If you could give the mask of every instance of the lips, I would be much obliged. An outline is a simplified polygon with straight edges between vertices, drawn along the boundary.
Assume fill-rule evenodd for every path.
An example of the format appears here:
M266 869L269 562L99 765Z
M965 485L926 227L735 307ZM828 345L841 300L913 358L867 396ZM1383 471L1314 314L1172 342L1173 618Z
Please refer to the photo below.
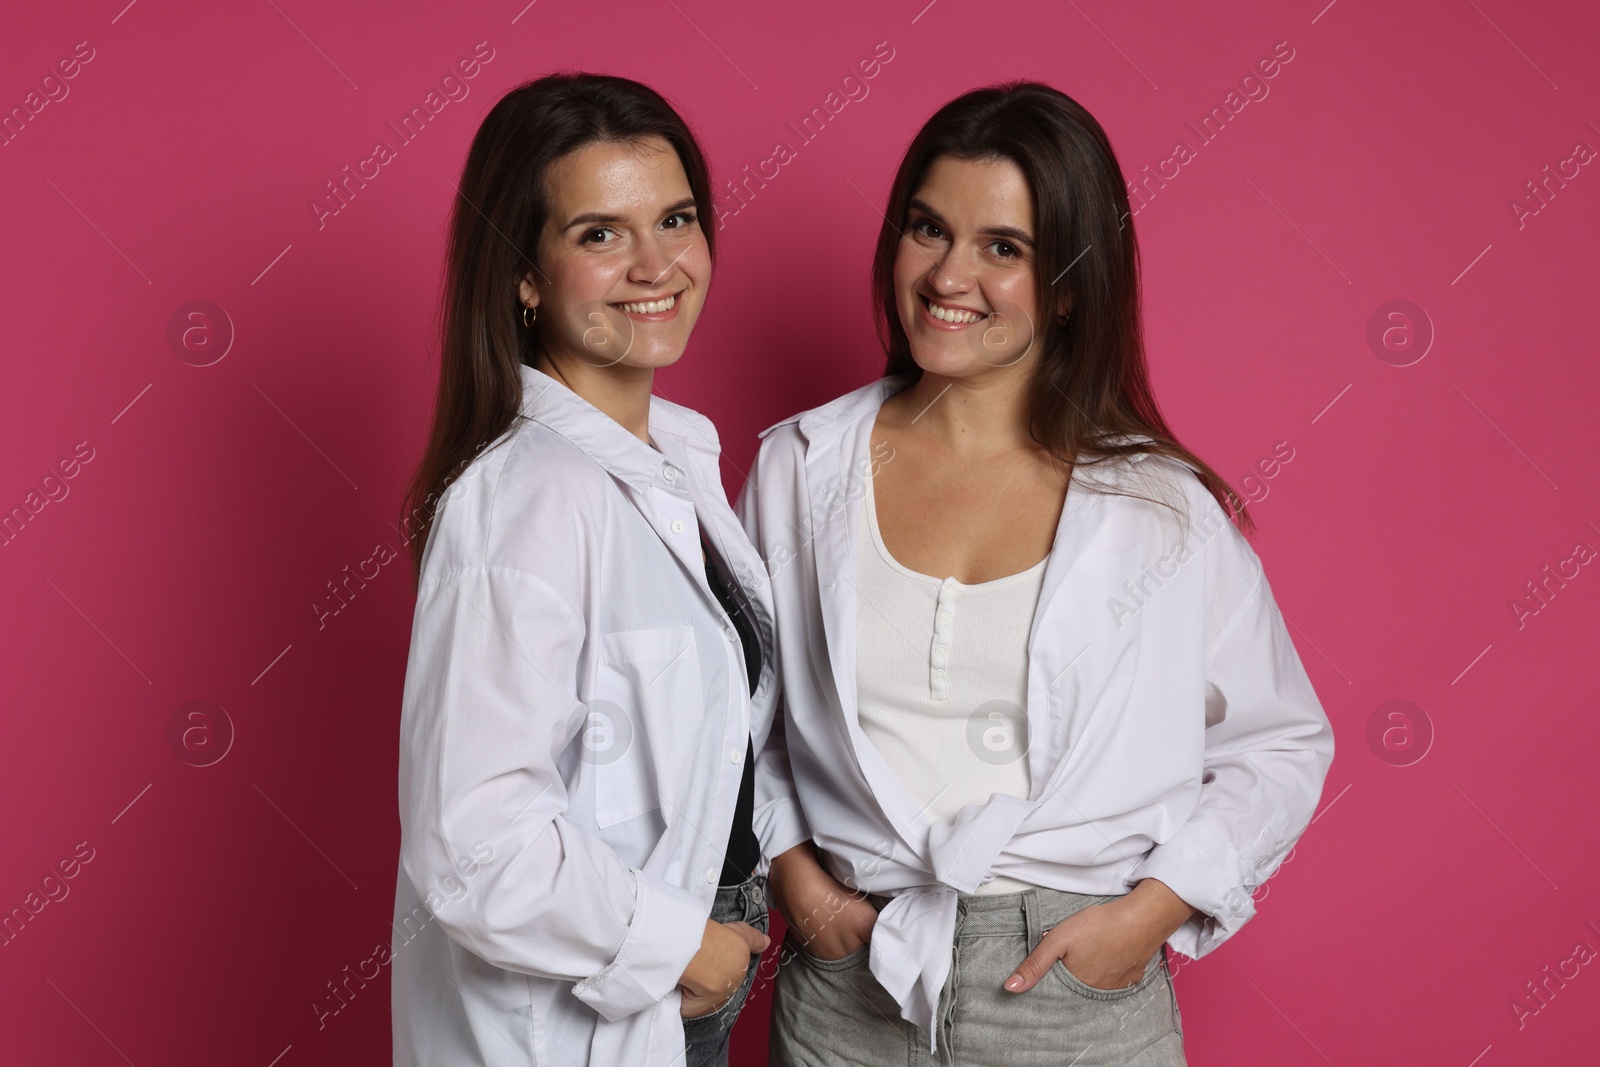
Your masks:
M609 305L617 308L626 314L648 316L665 314L676 309L678 299L684 290L653 298L613 303Z
M917 297L930 317L944 327L959 327L973 324L987 318L984 314L971 309L939 303L922 294L917 294Z

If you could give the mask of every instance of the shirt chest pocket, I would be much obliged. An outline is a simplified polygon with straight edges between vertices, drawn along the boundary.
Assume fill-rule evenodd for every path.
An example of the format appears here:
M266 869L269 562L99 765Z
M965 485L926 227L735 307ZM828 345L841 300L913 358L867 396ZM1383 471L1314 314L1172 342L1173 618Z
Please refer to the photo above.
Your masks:
M672 824L683 804L681 789L691 770L704 717L704 696L693 626L687 625L626 631L601 635L594 698L589 701L583 748L584 760L592 764L596 822L602 829L661 808L661 821Z

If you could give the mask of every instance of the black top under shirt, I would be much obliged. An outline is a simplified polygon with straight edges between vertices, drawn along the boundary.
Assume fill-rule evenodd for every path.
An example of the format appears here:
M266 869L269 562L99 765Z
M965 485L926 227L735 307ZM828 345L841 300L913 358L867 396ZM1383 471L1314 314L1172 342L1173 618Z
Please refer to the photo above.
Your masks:
M743 772L719 886L738 885L746 881L759 863L761 856L760 846L753 830L754 780L753 740L747 737L747 750L743 765ZM761 648L752 624L733 591L716 566L715 555L701 537L708 584L736 628L742 647L752 697L761 672Z

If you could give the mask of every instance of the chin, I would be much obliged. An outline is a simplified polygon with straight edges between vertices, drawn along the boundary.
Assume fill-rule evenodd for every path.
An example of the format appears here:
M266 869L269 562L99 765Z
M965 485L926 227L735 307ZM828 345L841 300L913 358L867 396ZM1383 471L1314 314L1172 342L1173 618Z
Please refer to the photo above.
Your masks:
M633 350L623 362L630 365L645 369L662 369L675 365L684 355L684 348L670 348L660 350L648 349L644 351Z
M963 343L953 348L940 345L919 345L914 343L911 348L912 359L924 373L954 378L961 378L981 373L990 367L974 356Z

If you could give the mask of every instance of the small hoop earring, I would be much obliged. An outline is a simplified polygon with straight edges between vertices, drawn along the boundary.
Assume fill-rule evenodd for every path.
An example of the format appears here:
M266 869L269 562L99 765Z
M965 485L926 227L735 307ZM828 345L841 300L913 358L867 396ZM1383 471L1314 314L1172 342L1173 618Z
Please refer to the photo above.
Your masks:
M521 313L522 325L531 329L537 317L537 307L529 306L524 306Z

